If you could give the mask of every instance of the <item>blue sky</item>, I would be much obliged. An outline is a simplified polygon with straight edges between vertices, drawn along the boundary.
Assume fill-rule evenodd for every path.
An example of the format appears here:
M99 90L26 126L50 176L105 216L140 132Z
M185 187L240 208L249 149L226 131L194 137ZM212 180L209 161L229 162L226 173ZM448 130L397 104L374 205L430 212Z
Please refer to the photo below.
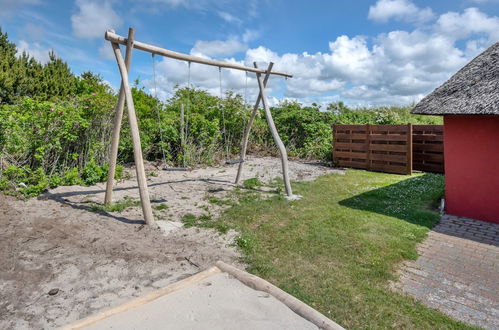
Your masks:
M269 84L271 102L275 103L284 99L295 99L306 104L313 102L324 104L341 100L352 106L406 104L416 102L448 78L475 56L499 39L499 0L412 1L408 0L347 1L223 0L139 0L130 1L99 0L0 0L0 25L20 49L28 52L42 62L48 59L48 51L52 49L67 62L76 74L89 70L99 74L114 87L119 86L119 75L109 44L102 39L106 29L111 28L125 36L129 26L136 28L136 39L177 51L217 59L233 61L249 65L255 60L263 66L273 60L275 69L293 74L294 78L286 80L274 77ZM169 59L156 58L158 95L163 98L170 96L175 85L187 83L187 64ZM252 102L257 93L255 77L250 75L247 80L243 72L223 69L222 74L223 90L231 89L247 96L248 102ZM148 91L154 92L151 55L135 50L132 63L131 79L138 78ZM194 64L191 69L191 84L219 95L218 69Z

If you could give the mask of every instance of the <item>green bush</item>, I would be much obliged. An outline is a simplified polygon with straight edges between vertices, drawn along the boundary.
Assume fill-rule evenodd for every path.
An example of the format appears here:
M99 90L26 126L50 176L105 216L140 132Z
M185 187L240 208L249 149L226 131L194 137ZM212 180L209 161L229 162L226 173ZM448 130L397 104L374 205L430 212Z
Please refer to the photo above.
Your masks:
M82 176L83 182L87 185L92 185L98 182L104 181L105 179L104 172L102 168L98 165L96 164L94 159L91 159L85 166L83 169Z
M61 185L67 186L72 185L79 185L83 183L79 173L78 168L75 167L65 172L61 180Z

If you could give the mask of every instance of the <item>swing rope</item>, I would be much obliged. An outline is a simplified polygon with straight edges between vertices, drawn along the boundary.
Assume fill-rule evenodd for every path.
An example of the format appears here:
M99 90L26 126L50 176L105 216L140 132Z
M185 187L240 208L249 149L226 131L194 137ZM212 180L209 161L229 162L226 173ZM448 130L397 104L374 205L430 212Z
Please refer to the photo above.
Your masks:
M188 61L188 78L187 83L188 101L189 101L187 106L185 107L184 112L184 116L183 121L184 119L183 131L184 129L183 136L183 141L181 141L182 155L182 166L185 167L185 142L187 138L188 128L188 122L187 109L191 104L191 63L192 62Z
M166 166L166 165L165 144L163 138L163 136L161 126L161 118L158 105L157 107L156 105L156 109L158 124L158 128L160 136L161 145L160 148L161 148L163 161L163 165ZM157 93L156 72L155 63L155 55L156 54L152 53L153 71L154 90L154 94L156 101L157 102L158 102Z
M222 114L223 132L224 141L225 147L225 156L227 160L228 158L229 149L228 147L226 129L225 112L224 108L225 108L222 103L223 96L222 81L222 74L221 67L219 67L219 83L220 95L220 99L219 103L221 107Z
M249 72L245 71L245 81L244 98L244 106L246 109L247 105L247 95L248 79L248 73Z

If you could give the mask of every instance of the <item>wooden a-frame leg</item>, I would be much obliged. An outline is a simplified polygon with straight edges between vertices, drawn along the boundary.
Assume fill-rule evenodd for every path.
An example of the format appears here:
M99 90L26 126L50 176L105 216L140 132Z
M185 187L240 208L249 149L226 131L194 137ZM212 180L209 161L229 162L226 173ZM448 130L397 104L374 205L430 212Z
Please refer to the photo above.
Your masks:
M109 205L112 201L113 185L115 173L117 158L122 120L125 101L125 91L123 85L121 83L118 101L116 108L112 138L111 149L109 164L108 178L106 186L105 198L104 203ZM131 59L135 29L129 27L125 56L125 63L127 71L128 72L130 68Z
M235 184L238 184L240 180L245 159L246 155L248 141L251 128L257 113L258 113L259 106L261 99L261 93L259 93L252 112L244 131L242 140L241 145L240 160L241 162L239 163L237 175L235 180ZM265 75L263 83L264 87L266 87L268 80L270 76L270 70Z
M142 150L140 141L140 137L137 119L130 86L129 83L127 69L121 53L121 49L117 43L112 43L113 48L120 72L122 80L122 85L125 93L125 97L128 111L128 117L131 131L136 171L141 203L145 222L149 225L153 226L157 226L154 219L151 206L142 156Z
M279 149L281 156L282 167L284 183L287 196L290 199L296 199L300 196L293 196L292 189L290 184L288 162L286 149L279 135L272 117L268 103L265 93L265 87L261 77L261 73L256 73L256 75L260 91L262 101L265 112L265 114L270 131L271 129L272 136ZM267 71L267 73L271 72L273 65L270 61ZM258 68L257 64L258 63L254 62L254 67Z

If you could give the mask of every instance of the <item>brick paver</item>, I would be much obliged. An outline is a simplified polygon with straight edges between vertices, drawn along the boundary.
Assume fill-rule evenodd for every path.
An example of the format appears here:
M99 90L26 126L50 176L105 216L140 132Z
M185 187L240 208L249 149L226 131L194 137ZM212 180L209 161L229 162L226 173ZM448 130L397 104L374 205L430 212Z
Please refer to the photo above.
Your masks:
M444 215L439 223L429 234L427 239L418 246L419 258L415 261L404 262L400 270L400 280L397 287L428 306L439 309L444 313L456 319L488 329L499 329L499 224L485 222L459 217Z

